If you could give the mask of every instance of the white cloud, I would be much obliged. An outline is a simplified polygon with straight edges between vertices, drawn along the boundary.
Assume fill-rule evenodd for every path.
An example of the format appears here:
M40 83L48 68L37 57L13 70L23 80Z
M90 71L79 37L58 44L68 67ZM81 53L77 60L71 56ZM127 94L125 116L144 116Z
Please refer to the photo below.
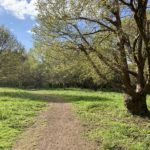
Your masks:
M32 34L34 33L30 30L28 30L27 33Z
M36 0L32 0L29 2L26 0L0 0L0 7L2 7L2 8L10 13L11 13L15 16L20 19L25 19L26 16L31 16L29 17L34 18L37 14L35 3L38 1Z

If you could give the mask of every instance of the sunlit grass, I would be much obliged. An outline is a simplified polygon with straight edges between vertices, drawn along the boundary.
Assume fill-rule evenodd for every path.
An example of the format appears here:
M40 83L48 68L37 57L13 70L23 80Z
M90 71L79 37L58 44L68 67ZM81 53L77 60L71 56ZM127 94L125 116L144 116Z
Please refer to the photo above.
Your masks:
M29 94L23 90L13 89L4 88L0 88L0 148L1 150L10 149L11 147L14 143L16 139L17 135L18 135L28 126L32 124L34 116L36 116L37 112L41 110L46 104L46 102L41 99L43 98L40 99L37 97Z
M123 103L123 96L121 93L109 92L97 92L86 90L72 89L64 90L58 89L60 90L51 90L47 91L43 90L37 92L40 93L45 93L50 94L59 95L65 98L67 102L73 102L74 110L78 117L82 119L84 125L87 130L86 131L85 136L87 136L98 143L100 150L150 150L150 120L147 118L142 118L135 116L134 117L128 113L127 113ZM148 105L150 110L150 97L148 97Z
M60 96L65 99L65 102L72 103L74 107L73 111L82 121L82 123L86 130L85 131L84 135L93 140L99 145L100 150L150 150L150 120L147 118L142 118L135 116L134 117L128 113L127 113L123 103L123 96L121 93L111 92L95 92L90 90L72 89L61 89L39 90L22 90L14 89L0 88L0 149L9 149L15 141L17 136L28 126L33 122L33 118L37 113L40 110L44 107L47 102L43 101L45 99L50 95ZM148 105L150 110L150 97L148 97Z

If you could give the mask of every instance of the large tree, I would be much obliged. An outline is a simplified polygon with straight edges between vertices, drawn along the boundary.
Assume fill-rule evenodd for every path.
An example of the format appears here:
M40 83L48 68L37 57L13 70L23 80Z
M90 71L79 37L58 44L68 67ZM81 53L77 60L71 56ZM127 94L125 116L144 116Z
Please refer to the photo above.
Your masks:
M122 76L123 90L125 94L125 105L129 111L133 114L140 115L144 115L148 114L148 110L146 102L146 96L150 89L150 40L148 16L148 0L43 0L38 0L37 6L39 13L38 18L37 16L38 24L35 30L37 39L43 42L46 42L49 46L56 41L60 42L62 47L68 48L76 51L80 51L84 53L88 60L92 65L99 76L105 80L107 80L107 76L104 76L101 71L95 63L91 56L91 53L96 55L103 64L109 67L114 71Z

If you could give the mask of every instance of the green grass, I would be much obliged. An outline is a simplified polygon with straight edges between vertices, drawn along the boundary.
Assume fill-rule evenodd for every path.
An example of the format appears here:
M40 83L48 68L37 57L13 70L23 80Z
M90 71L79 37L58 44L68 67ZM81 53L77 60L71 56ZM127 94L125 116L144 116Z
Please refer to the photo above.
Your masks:
M11 149L11 148L15 141L17 137L24 129L32 124L34 119L33 119L41 109L45 107L47 102L42 99L42 97L37 96L27 92L28 91L23 90L6 88L0 88L0 150L6 150Z
M72 102L74 106L74 110L77 115L83 120L83 125L85 126L86 130L85 136L87 136L98 143L100 150L150 150L150 121L148 118L146 119L135 116L134 117L128 113L126 111L123 104L123 96L121 93L109 92L96 92L88 90L73 89L63 90L60 89L56 90L42 90L37 93L43 93L48 94L59 95L65 98L67 102ZM148 105L150 110L150 97L148 97Z
M82 120L83 126L85 127L86 131L84 135L93 140L96 141L99 146L100 150L150 150L150 120L147 118L142 118L135 116L134 117L128 113L126 111L123 104L123 97L121 93L109 92L96 92L88 90L72 89L65 89L35 90L30 91L28 90L22 90L14 89L0 88L0 149L10 149L12 145L15 141L17 137L26 127L30 125L33 121L34 116L48 103L42 100L48 99L48 95L56 95L65 98L67 103L72 103L74 107L74 111L78 117ZM150 110L150 97L148 97L148 105Z

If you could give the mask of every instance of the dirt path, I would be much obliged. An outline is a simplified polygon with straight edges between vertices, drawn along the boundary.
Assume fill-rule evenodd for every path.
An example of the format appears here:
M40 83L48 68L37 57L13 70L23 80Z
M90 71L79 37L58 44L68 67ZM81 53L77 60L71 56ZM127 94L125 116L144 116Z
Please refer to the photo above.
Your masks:
M56 101L51 102L47 110L40 115L37 119L36 123L24 133L23 134L17 142L13 148L13 150L96 150L96 148L95 144L85 139L81 136L81 126L79 122L72 113L71 110L71 104L63 102L63 101L57 98Z

